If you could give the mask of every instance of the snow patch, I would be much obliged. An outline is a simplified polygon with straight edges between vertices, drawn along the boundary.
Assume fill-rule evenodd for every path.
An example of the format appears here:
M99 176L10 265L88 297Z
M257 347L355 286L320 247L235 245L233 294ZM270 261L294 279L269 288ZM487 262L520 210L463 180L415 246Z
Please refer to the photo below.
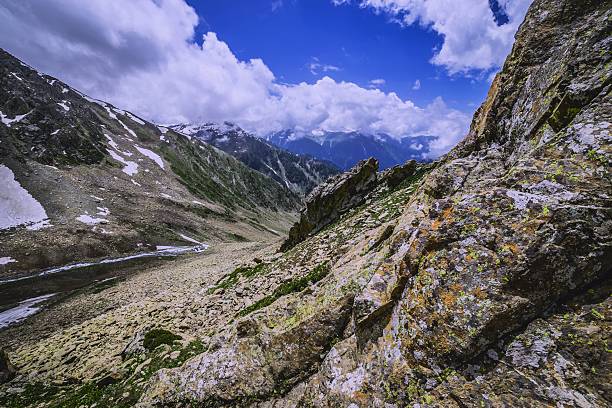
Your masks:
M14 263L17 262L16 260L11 257L0 257L0 265L5 265L10 263Z
M7 327L12 324L17 323L34 314L40 311L41 307L37 305L50 298L56 295L55 293L28 299L21 302L15 307L0 313L0 328Z
M76 218L79 221L85 224L90 225L95 225L108 222L106 219L102 218L96 218L89 216L91 215L83 214Z
M130 176L132 176L138 173L138 164L134 162L126 160L121 156L112 150L108 149L107 150L107 151L113 159L114 159L125 165L125 167L121 170L125 173Z
M160 156L154 152L148 149L135 145L135 148L143 155L149 158L158 164L158 165L163 171L164 167L164 163Z
M15 178L13 171L4 165L0 165L0 183L3 187L0 190L0 229L5 229L22 225L31 226L36 225L49 219L43 207L27 190L23 188Z
M65 111L69 111L70 109L70 108L67 104L68 102L64 100L62 102L58 103L57 104L62 107Z
M10 119L0 111L0 121L8 127L11 127L11 124L19 122L28 115L33 111L31 111L25 114L16 116L12 119Z
M110 214L110 210L108 208L104 207L97 207L98 212L97 215L104 216L108 216Z
M183 234L179 234L180 237L185 240L189 242L190 242L201 245L206 245L201 242L187 236Z
M145 125L145 122L139 118L129 112L125 112L125 116L126 115L132 120L135 122L139 123L141 125Z

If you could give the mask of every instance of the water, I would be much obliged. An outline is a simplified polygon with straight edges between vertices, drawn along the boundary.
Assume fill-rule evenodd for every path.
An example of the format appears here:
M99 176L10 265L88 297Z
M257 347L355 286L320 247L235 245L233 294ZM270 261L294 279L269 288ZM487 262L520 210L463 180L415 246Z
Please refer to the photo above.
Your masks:
M35 274L13 279L0 280L0 330L23 321L28 317L40 311L46 303L74 291L94 284L98 286L127 274L137 267L152 260L161 259L172 259L182 254L200 252L209 247L205 243L194 246L169 246L157 247L156 251L141 253L123 257L109 258L94 262L76 263L48 269Z

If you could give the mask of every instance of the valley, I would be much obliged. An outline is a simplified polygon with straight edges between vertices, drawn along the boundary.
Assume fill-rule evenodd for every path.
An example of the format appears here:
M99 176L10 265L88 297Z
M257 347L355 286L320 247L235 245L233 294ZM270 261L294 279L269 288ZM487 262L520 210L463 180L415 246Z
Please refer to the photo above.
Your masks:
M32 68L5 51L0 51L0 352L0 407L80 408L125 407L388 408L607 407L612 405L612 297L612 89L611 48L612 7L598 0L535 0L530 4L502 68L492 77L488 95L475 113L466 137L447 153L431 161L432 136L416 136L407 147L402 139L351 132L329 132L293 140L290 129L257 137L230 122L161 125L88 95ZM259 59L240 64L271 82L273 75ZM274 92L297 92L308 84L288 86L270 82ZM218 46L215 57L231 53L228 47Z

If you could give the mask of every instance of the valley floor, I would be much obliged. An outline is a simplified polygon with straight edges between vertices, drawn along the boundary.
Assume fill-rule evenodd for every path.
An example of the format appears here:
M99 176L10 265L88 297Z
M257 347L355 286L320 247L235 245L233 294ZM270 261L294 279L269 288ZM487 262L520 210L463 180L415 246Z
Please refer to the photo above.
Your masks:
M32 390L32 384L43 383L61 387L86 380L112 377L119 381L129 365L143 362L122 357L123 350L131 340L154 328L164 329L181 337L176 347L198 350L209 346L214 327L222 327L235 312L251 302L248 292L225 297L223 293L210 294L208 289L237 267L258 258L263 259L273 257L280 242L245 242L241 243L216 243L201 253L146 267L126 277L114 280L110 286L96 286L76 293L50 306L21 324L0 332L0 343L7 347L19 372L19 379L10 383L11 387L0 387L0 402L5 401L9 407L46 399L31 395L51 390Z

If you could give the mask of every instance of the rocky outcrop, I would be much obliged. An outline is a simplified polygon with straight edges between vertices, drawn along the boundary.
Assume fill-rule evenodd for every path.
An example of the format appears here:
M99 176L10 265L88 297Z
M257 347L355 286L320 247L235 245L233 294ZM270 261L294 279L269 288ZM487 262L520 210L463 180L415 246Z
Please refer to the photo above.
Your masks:
M317 207L305 213L288 244L297 246L269 268L271 277L283 270L290 274L313 259L330 261L330 274L298 293L288 293L250 316L248 347L239 348L244 340L236 334L227 336L224 350L240 350L239 359L228 359L229 352L209 352L180 368L154 377L142 401L167 406L183 402L272 407L313 406L389 407L412 406L468 407L521 406L562 406L603 407L612 404L608 385L611 374L608 351L610 311L607 295L589 296L596 288L609 284L612 261L612 215L610 61L610 33L612 13L606 1L536 0L531 6L502 71L496 77L486 100L476 114L467 138L428 173L417 190L402 195L381 196L350 212L331 228L320 231L352 197L337 184L322 186ZM350 317L336 340L329 342L328 330L310 330L312 320L336 309L344 297L350 299ZM273 334L301 327L300 336L286 336L276 359L259 358ZM287 378L271 375L280 362L294 372L304 371L308 374ZM298 351L315 343L324 359L302 358ZM201 384L227 383L222 401L217 390ZM337 198L335 207L328 207L319 199L328 193ZM364 180L371 180L376 169L366 169Z
M14 378L16 371L9 359L8 355L5 350L0 349L0 385L7 382Z
M402 165L398 165L377 174L378 162L374 157L360 162L348 172L335 176L316 187L308 197L300 218L291 229L288 238L281 247L281 251L286 251L303 241L310 235L315 234L320 230L338 220L342 214L362 204L368 199L374 199L381 194L394 190L403 183L408 184L413 181L413 177L419 178L428 169L429 165L418 165L416 161L410 160Z
M333 177L315 188L307 198L305 207L301 213L300 219L290 230L288 239L282 244L281 251L287 251L304 240L308 235L316 233L326 226L337 220L340 215L363 202L368 194L376 187L378 164L376 159L371 158L360 162L348 172Z

